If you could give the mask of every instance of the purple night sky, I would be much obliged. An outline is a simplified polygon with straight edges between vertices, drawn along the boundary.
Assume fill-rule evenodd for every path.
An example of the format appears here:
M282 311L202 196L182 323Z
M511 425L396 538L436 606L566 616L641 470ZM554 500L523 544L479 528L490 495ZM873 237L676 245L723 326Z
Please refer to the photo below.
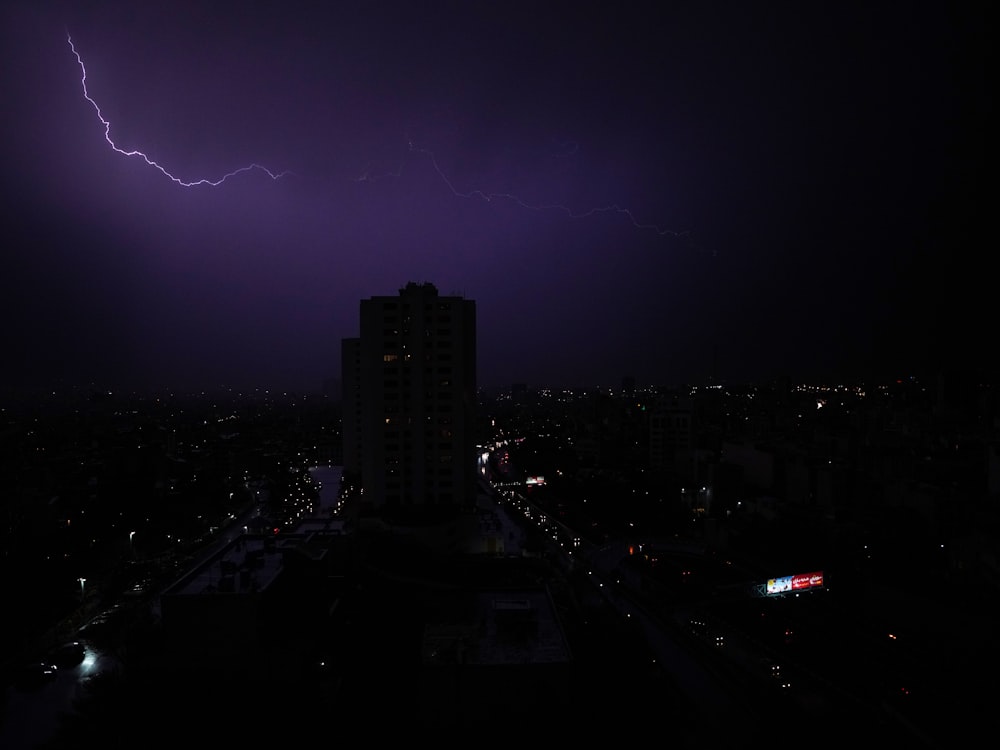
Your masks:
M658 11L621 3L411 3L132 3L28 2L7 2L2 13L2 166L5 183L2 386L94 383L111 388L236 386L314 391L339 374L340 338L358 334L359 300L424 280L477 301L479 380L482 385L616 386L629 374L641 385L793 376L846 378L952 367L994 367L990 263L978 250L989 238L982 187L987 155L986 20L958 3L664 2ZM288 174L275 181L261 169L240 172L219 185L180 186L142 160L114 152L84 88L67 33L86 67L88 89L122 150L138 149L183 181L213 180L253 163Z

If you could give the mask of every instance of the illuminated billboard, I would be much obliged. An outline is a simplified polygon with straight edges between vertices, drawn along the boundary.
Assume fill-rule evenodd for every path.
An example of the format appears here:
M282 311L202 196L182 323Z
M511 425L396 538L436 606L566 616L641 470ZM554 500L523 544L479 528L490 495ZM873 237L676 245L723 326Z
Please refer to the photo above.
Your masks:
M811 573L794 575L768 579L766 586L766 594L773 595L809 590L823 587L824 583L823 573L820 571Z
M544 485L545 481L543 476L530 476L526 478L526 485L532 486L533 485Z
M767 593L772 594L785 593L791 591L791 576L786 576L782 577L769 579L767 583Z

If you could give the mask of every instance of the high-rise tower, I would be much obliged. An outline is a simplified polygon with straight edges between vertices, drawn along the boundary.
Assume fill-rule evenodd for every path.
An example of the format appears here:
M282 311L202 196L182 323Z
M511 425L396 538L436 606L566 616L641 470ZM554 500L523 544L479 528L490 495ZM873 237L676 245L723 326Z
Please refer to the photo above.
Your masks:
M474 302L458 296L440 296L434 284L409 282L396 296L371 297L360 302L360 338L344 340L343 350L345 468L349 456L360 466L364 505L397 517L435 516L474 507L476 495L476 467L474 437L476 394L476 322Z

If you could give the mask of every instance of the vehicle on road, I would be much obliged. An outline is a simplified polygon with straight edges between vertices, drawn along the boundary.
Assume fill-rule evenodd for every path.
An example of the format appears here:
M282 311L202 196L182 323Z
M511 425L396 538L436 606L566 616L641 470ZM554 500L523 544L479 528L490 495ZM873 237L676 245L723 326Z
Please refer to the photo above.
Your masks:
M83 642L79 641L72 641L63 644L53 649L49 652L48 659L59 668L69 668L80 664L86 658L86 648Z

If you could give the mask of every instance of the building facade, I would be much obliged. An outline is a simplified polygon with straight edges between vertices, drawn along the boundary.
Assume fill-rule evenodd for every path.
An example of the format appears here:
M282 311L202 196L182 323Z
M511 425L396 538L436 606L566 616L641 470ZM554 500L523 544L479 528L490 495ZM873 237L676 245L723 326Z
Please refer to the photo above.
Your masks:
M360 338L344 340L343 353L345 469L349 454L359 462L364 505L395 516L472 509L476 496L476 463L474 434L476 398L476 304L459 296L440 296L434 284L409 282L396 296L371 297L360 302ZM350 422L346 416L351 410L355 416Z

